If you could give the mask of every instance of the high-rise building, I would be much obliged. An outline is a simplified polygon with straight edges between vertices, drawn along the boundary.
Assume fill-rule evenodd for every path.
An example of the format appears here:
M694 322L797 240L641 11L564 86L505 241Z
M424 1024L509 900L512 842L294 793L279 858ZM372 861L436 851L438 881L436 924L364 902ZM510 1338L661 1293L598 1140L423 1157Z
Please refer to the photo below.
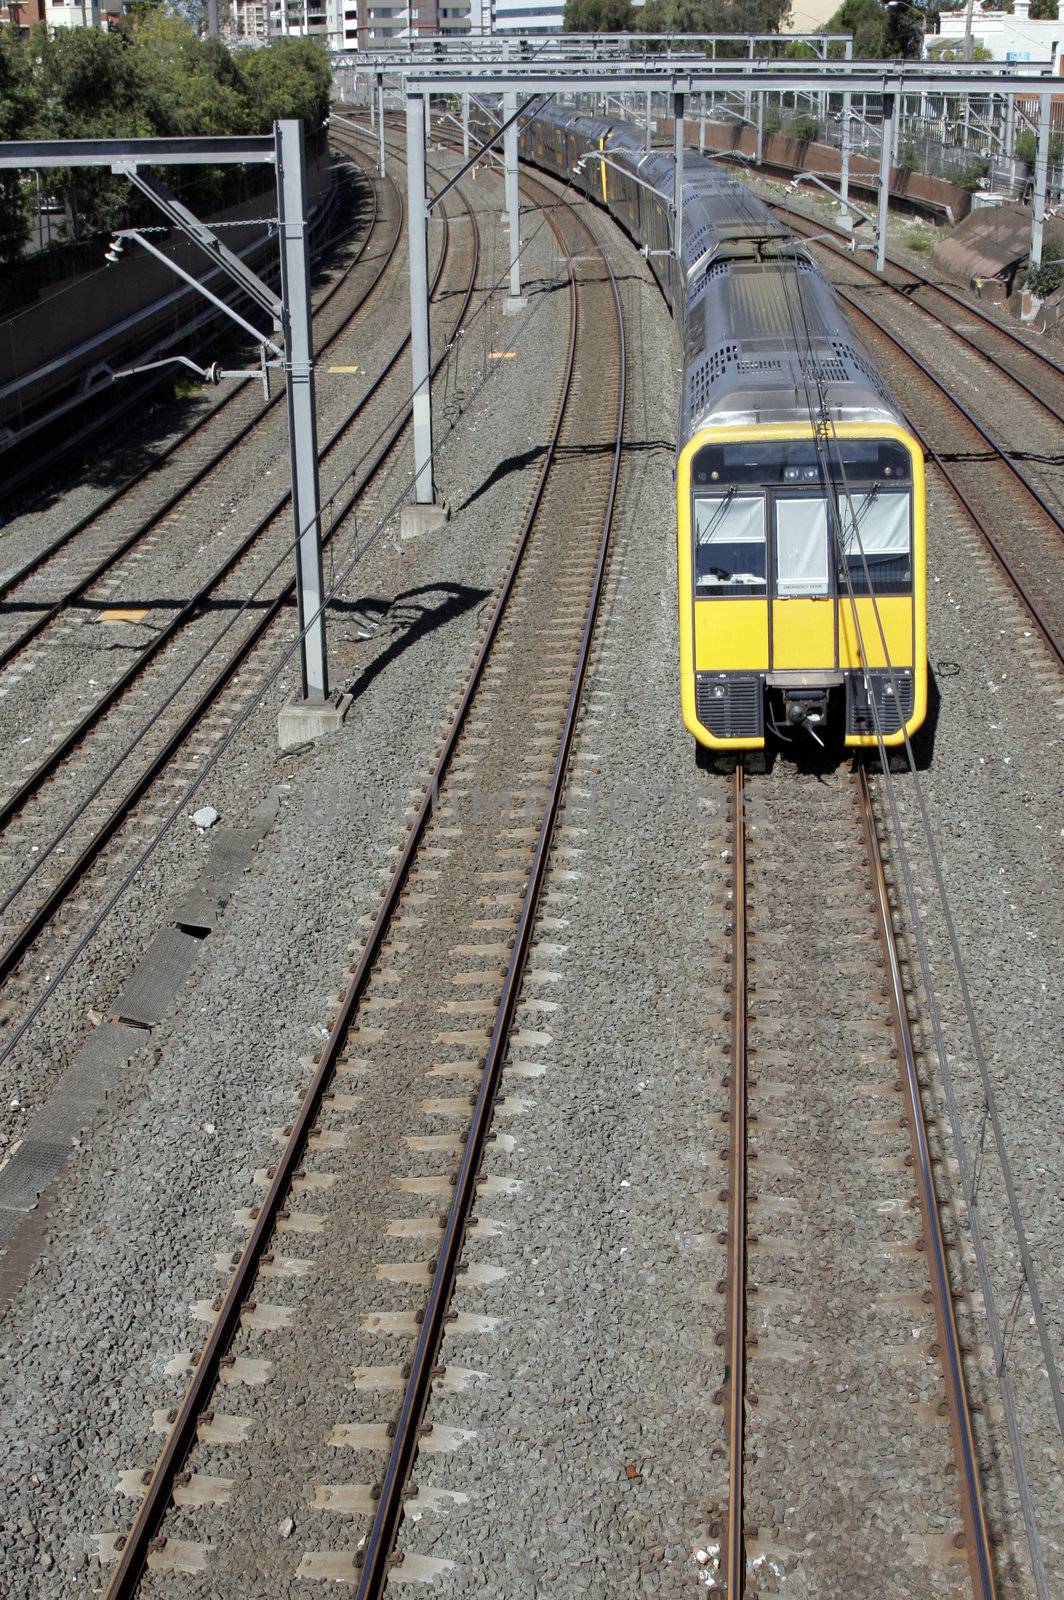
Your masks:
M446 4L433 0L334 0L337 5L336 32L332 37L340 48L394 48L397 42L414 37L479 33L490 28L490 14L487 10L488 0L446 0ZM483 19L486 12L488 17L487 25Z
M565 6L564 0L540 0L539 5L533 0L492 0L492 32L499 34L534 34L558 32L563 30Z

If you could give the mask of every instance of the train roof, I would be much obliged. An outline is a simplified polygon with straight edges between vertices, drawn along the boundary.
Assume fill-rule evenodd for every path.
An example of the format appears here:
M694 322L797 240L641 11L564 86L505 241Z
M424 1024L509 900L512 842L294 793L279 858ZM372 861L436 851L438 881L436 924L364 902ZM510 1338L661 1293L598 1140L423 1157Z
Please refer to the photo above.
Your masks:
M816 265L802 252L770 258L723 256L713 260L688 290L685 333L686 366L681 406L681 438L708 426L739 426L794 421L797 413L827 414L833 422L901 423L899 411L873 361L854 339L833 290Z
M801 243L747 185L712 158L687 149L684 160L684 199L681 258L685 282L684 379L681 400L681 440L703 427L793 423L812 410L837 422L902 423L903 419L874 362L853 336L834 290ZM671 206L675 163L671 149L645 151L641 129L619 120L548 109L539 118L581 136L592 148L604 139L616 163L627 165Z

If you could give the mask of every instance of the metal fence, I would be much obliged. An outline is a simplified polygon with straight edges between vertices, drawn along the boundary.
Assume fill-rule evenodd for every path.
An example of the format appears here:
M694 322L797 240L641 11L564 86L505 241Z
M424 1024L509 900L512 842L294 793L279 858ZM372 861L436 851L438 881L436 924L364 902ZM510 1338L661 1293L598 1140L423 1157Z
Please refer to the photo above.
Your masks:
M1011 109L1005 96L938 96L907 94L893 123L892 166L938 177L964 188L1029 202L1033 187L1036 102ZM843 140L843 97L839 94L765 92L762 125L765 134L781 133L803 142L819 141L840 148ZM757 92L720 89L696 94L687 98L687 120L757 126ZM648 95L578 94L555 96L555 105L570 104L601 115L619 114L640 127L650 118L672 118L667 95L656 93L648 110ZM872 94L851 96L849 137L851 151L879 161L882 135L882 98ZM1064 100L1054 104L1047 187L1047 208L1064 205ZM353 101L368 104L367 81L352 74L337 86ZM401 107L401 97L388 94L388 109Z
M1021 105L1012 110L1002 96L977 98L905 95L893 128L892 166L936 176L966 189L983 191L1029 201L1033 187L1035 146L1034 105L1029 116ZM842 147L844 101L840 94L765 94L763 131ZM849 133L850 150L878 160L882 138L882 104L879 96L854 95L851 103ZM1046 204L1051 209L1064 203L1064 105L1054 107ZM756 97L738 91L707 95L706 120L729 123L756 121ZM700 116L697 95L688 116Z

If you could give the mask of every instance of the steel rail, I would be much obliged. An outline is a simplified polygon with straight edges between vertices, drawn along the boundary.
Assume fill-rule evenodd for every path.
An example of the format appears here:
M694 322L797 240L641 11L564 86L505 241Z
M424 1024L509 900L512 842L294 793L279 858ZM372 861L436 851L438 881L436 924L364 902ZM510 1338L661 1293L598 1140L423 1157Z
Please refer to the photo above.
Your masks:
M938 282L916 267L888 255L886 264L914 281L918 287L927 289L947 300L1014 344L1054 373L1064 377L1064 364L1059 363L1048 353L1031 344L1014 329L993 318L985 309L972 303L947 285ZM859 259L854 251L845 247L845 241L852 243L853 235L818 218L811 218L779 202L767 201L771 209L792 220L799 220L820 234L828 233L842 242L837 246L829 241L823 241L826 247L844 259L853 261L865 272L909 298L910 292L889 280L886 273L881 273L866 261Z
M0 982L6 979L88 869L187 738L293 596L295 584L291 581L269 603L245 638L232 653L188 713L115 806L54 887L0 953ZM97 707L93 708L5 807L0 807L0 825L9 816L65 757L83 735L114 704L143 667L173 636L172 631L153 641ZM409 421L411 409L408 404L390 427L369 466L336 510L330 530L322 540L326 547L358 499L383 466ZM279 499L209 585L213 589L290 499L290 490ZM321 454L331 449L387 376L409 341L408 335L368 392L330 438ZM473 223L474 262L454 327L460 327L473 297L479 260L479 246L474 213L468 211ZM142 729L97 785L92 795L78 809L79 816L126 760L146 730ZM172 630L195 614L201 600L197 596L173 619ZM431 368L434 377L446 359L446 348ZM446 247L440 259L436 282L442 277L446 258ZM21 892L35 869L31 868L14 893ZM187 679L170 695L170 700L187 685Z
M0 829L4 826L119 698L152 660L196 614L290 502L291 490L282 492L235 549L183 605L167 625L140 653L137 658L100 701L87 712L12 796L0 803ZM319 462L323 461L378 392L401 358L409 342L408 334L373 379L368 389L349 411L319 450ZM442 277L449 238L449 229L444 236L444 245L429 292L434 293Z
M725 1592L730 1600L737 1600L745 1590L746 1564L744 1521L745 1427L747 1323L747 1015L748 1007L744 765L741 759L736 761L734 779L731 1019L732 1049L729 1077L730 1156L727 1303L728 1368L726 1373L728 1460L728 1498L722 1562Z
M1038 603L978 511L973 506L970 498L940 454L909 420L909 426L931 456L973 520L981 536L1014 587L1040 634L1060 665L1064 665L1064 646L1043 614ZM1064 522L1008 454L972 415L964 404L905 343L882 324L874 315L851 298L840 286L835 285L837 292L854 311L870 323L912 363L976 430L997 456L1019 480L1045 515L1049 517L1059 531L1064 532Z
M1042 395L1023 377L961 330L945 322L933 310L914 298L901 286L855 255L851 256L829 242L815 237L815 229L806 234L800 229L795 229L798 237L813 238L815 242L834 256L852 263L862 272L889 289L907 303L1001 374L1058 422L1064 423L1064 413ZM794 213L788 213L785 208L773 208L780 210L793 221ZM1023 345L1024 350L1030 353L1029 347ZM990 319L983 318L991 327Z
M5 667L69 607L75 603L197 487L272 413L285 397L281 389L247 419L179 486L65 594L42 610L27 629L0 647L0 669ZM236 401L242 390L242 384L171 444L141 472L114 491L0 584L0 599L6 599L18 585L44 565L130 493L135 492L159 467ZM350 329L351 323L375 293L397 249L402 233L404 201L399 195L399 221L379 272L318 350L321 355ZM313 312L316 319L347 280L368 247L378 219L377 213L355 258ZM379 196L374 185L375 207L379 209Z
M380 1596L385 1588L402 1511L403 1493L417 1453L417 1444L478 1179L478 1173L531 940L571 750L603 584L619 476L626 398L626 346L619 290L611 265L601 252L613 296L619 351L620 381L610 481L602 523L597 560L563 726L544 813L532 857L532 863L471 1120L440 1245L372 1527L361 1552L362 1560L356 1600ZM601 249L591 230L579 219L597 251Z
M894 1032L908 1106L908 1122L923 1225L922 1252L929 1267L938 1336L938 1354L942 1365L955 1459L959 1469L959 1493L964 1533L954 1540L966 1550L975 1600L994 1600L996 1590L994 1562L983 1501L970 1406L926 1122L893 923L893 917L866 764L857 764L855 783L866 852L873 883L877 925L888 982Z
M1010 454L978 420L963 402L952 391L902 339L885 326L876 315L860 305L854 295L843 286L836 284L835 288L841 299L854 311L869 322L919 370L979 434L982 439L1008 469L1036 503L1041 511L1052 521L1060 533L1064 535L1064 520L1048 503L1040 491Z
M171 1415L171 1427L130 1533L121 1540L119 1560L106 1587L105 1600L127 1600L134 1594L158 1528L167 1509L173 1482L194 1440L198 1422L216 1382L223 1357L239 1325L241 1311L284 1206L292 1177L301 1163L309 1137L369 981L436 804L440 786L447 773L508 608L555 453L571 382L575 335L574 331L553 433L521 533L482 642L475 657L458 706L374 920L313 1073L262 1202L253 1212L254 1222L204 1344L194 1360L194 1369L179 1407ZM571 305L575 306L575 284L570 273Z
M917 439L935 463L971 518L984 542L999 563L1018 595L1044 642L1060 666L1064 668L1064 646L1044 616L1037 602L963 487L937 450L909 421L909 426Z

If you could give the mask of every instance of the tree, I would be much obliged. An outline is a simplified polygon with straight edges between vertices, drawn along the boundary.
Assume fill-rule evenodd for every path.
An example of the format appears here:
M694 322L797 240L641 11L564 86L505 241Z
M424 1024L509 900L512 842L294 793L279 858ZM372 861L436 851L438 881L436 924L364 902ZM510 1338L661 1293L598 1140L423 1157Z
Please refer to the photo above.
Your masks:
M678 33L778 33L783 17L790 8L790 0L647 0L638 17L638 27L645 32ZM736 52L745 56L745 47L736 46Z
M62 27L50 31L43 23L32 32L28 56L38 93L37 123L22 136L64 139L151 136L155 131L127 31ZM129 184L103 168L90 167L75 169L53 169L49 181L52 191L64 199L75 238L87 231L102 231L124 225L129 218Z
M633 26L633 8L629 0L566 0L564 26L565 31L588 33L597 32L618 33L631 31Z
M843 0L843 3L825 25L825 32L851 33L853 37L853 52L855 59L883 59L886 51L886 33L887 19L890 13L885 11L878 0Z
M922 54L924 33L927 19L922 9L903 0L896 0L896 4L888 5L884 41L884 47L887 59L919 59Z
M188 25L178 18L153 8L132 24L130 32L134 60L133 67L154 135L178 137L241 134L257 131L258 116L249 87L233 57L219 39L197 37Z
M0 140L18 139L35 120L37 111L37 96L27 52L12 29L0 29ZM0 263L11 262L20 254L28 234L28 220L19 173L0 173Z
M240 53L239 61L241 74L247 87L251 106L260 131L267 131L274 119L297 117L312 127L320 127L329 111L332 77L328 53L323 43L318 39L290 37L274 41L268 48Z
M156 0L136 0L117 29L37 27L28 41L0 28L0 139L220 136L269 132L274 119L297 117L318 129L328 112L332 76L326 49L319 40L287 39L233 56L219 39L198 36L191 26ZM48 188L64 198L76 237L87 231L106 231L157 217L125 179L113 177L106 168L82 168L51 173ZM16 258L26 243L27 221L19 177L0 174L0 262ZM221 169L182 167L164 175L195 208L218 202L223 192Z

